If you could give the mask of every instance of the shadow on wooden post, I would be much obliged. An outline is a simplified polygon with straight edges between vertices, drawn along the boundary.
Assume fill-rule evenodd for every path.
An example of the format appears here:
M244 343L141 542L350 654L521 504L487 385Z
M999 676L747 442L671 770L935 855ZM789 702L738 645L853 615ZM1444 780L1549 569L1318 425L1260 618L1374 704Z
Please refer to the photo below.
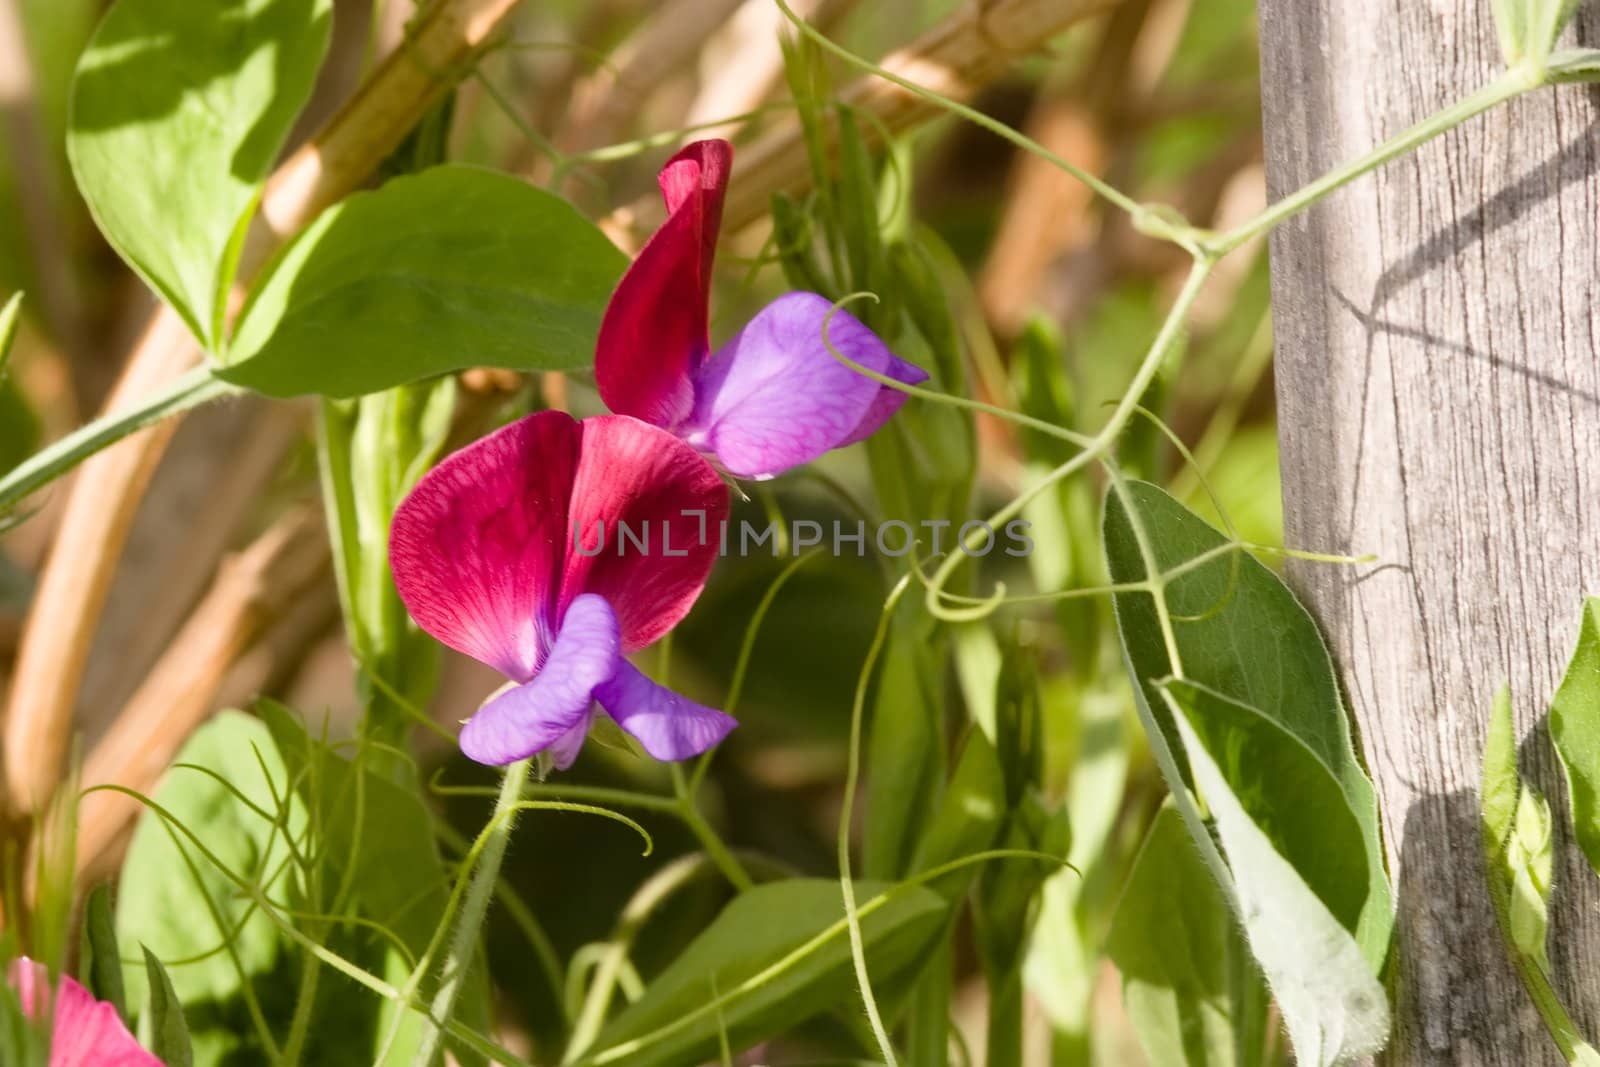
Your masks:
M1541 718L1572 643L1581 594L1600 590L1600 307L1600 147L1598 95L1575 87L1537 92L1470 122L1278 228L1272 246L1286 533L1291 546L1379 556L1371 567L1296 566L1290 576L1328 632L1382 800L1389 855L1400 893L1398 1026L1387 1063L1510 1067L1561 1062L1513 974L1492 919L1479 854L1476 793L1489 708L1499 681L1510 680L1523 739ZM1277 197L1486 83L1500 66L1488 2L1458 0L1398 4L1374 0L1262 0L1263 92L1270 192ZM1558 861L1550 947L1559 989L1580 1027L1600 1034L1600 884L1567 839ZM1524 770L1563 808L1559 772L1542 739L1525 745ZM1587 3L1576 36L1591 46L1600 36L1600 8Z

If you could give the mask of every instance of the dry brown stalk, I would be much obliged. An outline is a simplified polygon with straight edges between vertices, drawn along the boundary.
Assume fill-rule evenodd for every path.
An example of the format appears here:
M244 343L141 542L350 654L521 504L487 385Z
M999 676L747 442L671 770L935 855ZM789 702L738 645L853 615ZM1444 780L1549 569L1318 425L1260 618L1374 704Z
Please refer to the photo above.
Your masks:
M910 44L887 56L877 64L898 77L962 103L1005 73L1019 57L1034 52L1068 27L1113 7L1119 0L976 0ZM736 155L723 219L729 231L748 225L763 215L774 192L798 192L809 180L809 166L798 121L791 117ZM877 138L880 126L900 133L943 113L937 105L889 80L869 74L840 91L839 101L874 118L861 126L868 140ZM651 194L614 213L608 221L617 231L648 232L660 223L663 213L658 196Z
M208 593L89 757L82 772L83 788L112 784L149 792L189 735L216 707L215 698L233 666L278 619L307 597L316 598L315 587L329 585L329 547L318 510L303 507L285 516L242 552L224 562ZM123 794L106 791L90 793L81 803L78 849L80 869L106 850L141 808L137 801Z
M710 35L731 16L741 0L667 0L611 55L607 63L584 77L574 87L556 147L565 152L580 152L613 142L626 123L658 87L697 55Z
M728 21L727 27L708 42L701 56L701 84L696 98L686 113L685 124L693 126L756 110L783 80L783 54L780 45L780 35L792 35L792 29L782 11L770 0L746 0ZM825 32L854 6L857 0L796 0L790 5L796 14ZM691 137L730 136L737 124L696 132Z
M21 645L5 727L5 804L13 813L29 812L44 802L59 777L72 729L72 713L86 655L132 516L153 469L176 426L170 421L127 439L85 464L74 480L54 550L45 569ZM270 178L241 262L241 277L247 277L273 250L330 205L357 188L435 102L466 72L518 0L437 0L419 15L402 46L396 49L318 135L288 158ZM156 313L135 348L109 404L119 408L195 365L201 356L175 314L164 307Z

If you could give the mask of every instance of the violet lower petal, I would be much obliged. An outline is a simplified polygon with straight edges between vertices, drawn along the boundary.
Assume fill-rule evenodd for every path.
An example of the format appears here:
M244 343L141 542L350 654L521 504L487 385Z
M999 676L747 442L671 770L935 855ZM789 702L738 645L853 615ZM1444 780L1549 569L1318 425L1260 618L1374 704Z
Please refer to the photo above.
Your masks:
M884 386L836 358L824 342L824 323L832 346L853 362L882 375L906 367L873 332L853 316L815 293L795 292L779 297L760 312L695 375L696 403L693 415L681 432L693 445L714 455L725 470L738 477L767 478L814 459L853 440L878 403Z
M614 675L622 662L617 619L605 598L587 593L574 599L562 620L546 661L531 681L502 692L482 706L465 725L460 736L461 749L471 760L490 765L509 764L557 746L569 764L577 753L570 734L589 721L596 687Z
M611 678L595 690L596 699L621 728L636 738L651 756L662 761L683 760L703 753L722 741L738 722L723 712L696 703L673 691L657 684L624 659Z

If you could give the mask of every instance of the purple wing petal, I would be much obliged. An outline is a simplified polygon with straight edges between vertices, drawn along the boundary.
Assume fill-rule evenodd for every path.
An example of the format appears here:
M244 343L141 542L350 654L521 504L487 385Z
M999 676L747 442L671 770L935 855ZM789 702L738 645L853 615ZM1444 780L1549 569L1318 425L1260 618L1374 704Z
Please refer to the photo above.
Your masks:
M489 765L505 765L554 747L556 757L570 763L582 741L582 732L574 742L573 732L588 725L596 688L615 674L621 661L618 622L608 603L601 596L585 595L577 597L568 609L544 665L532 681L505 691L481 707L466 724L460 735L461 750L472 760Z
M707 356L710 281L714 254L733 149L726 141L706 140L688 145L665 164L658 178L670 214L625 273L605 310L598 338L594 376L602 398L612 410L671 429L690 413L694 401L690 375Z
M580 463L571 498L569 539L582 550L568 552L562 583L562 602L585 592L604 596L618 617L624 651L633 651L657 640L687 614L705 584L718 552L721 525L728 511L728 490L707 461L671 433L626 416L602 416L583 420ZM631 538L624 540L619 523L626 525Z
M736 720L722 712L696 703L677 693L656 684L624 659L611 679L596 689L595 696L620 727L636 738L650 755L659 760L676 761L699 755L722 741L737 724Z
M560 412L540 412L519 420L449 456L427 474L398 508L391 528L390 561L398 592L418 625L446 645L491 666L518 683L532 678L547 650L565 544L566 515L577 467L580 432L575 421Z
M823 342L823 322L828 321L828 339L839 352L867 369L916 382L927 376L896 358L876 335L846 311L839 310L828 320L832 305L818 294L797 292L778 298L754 317L748 325L703 366L696 378L696 407L684 435L691 443L714 454L727 471L741 477L767 478L809 461L875 430L894 410L898 397L879 402L886 387L838 361Z
M907 394L885 385L880 385L877 394L856 428L837 448L865 440L877 432L903 405L907 398ZM922 368L892 355L884 374L906 385L919 385L929 378L929 373Z
M123 1023L112 1004L96 1000L84 987L70 977L61 976L54 1005L49 1067L162 1067L159 1059L141 1047ZM42 1011L41 994L47 988L48 976L43 965L24 959L17 959L11 967L12 984L17 988L24 1012L34 1018Z

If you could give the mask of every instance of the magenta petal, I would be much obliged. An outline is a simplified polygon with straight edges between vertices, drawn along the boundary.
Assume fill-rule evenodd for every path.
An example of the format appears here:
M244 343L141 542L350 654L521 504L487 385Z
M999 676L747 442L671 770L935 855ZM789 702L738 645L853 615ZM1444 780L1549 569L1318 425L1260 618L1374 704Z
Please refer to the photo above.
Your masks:
M633 651L657 640L688 613L704 585L718 552L722 525L728 513L728 493L724 483L703 457L671 433L625 416L599 416L583 421L581 454L570 503L569 542L583 547L568 553L562 584L562 604L583 592L603 595L617 616L623 651Z
M54 1005L49 1067L163 1067L158 1058L140 1046L121 1020L112 1004L96 1000L84 987L70 977L61 976ZM23 958L12 964L11 979L18 992L25 1013L34 1018L42 1009L41 994L48 987L48 975L43 965Z
M694 444L714 454L725 469L739 477L766 478L807 462L877 429L898 405L898 397L881 397L888 388L837 360L822 340L824 323L828 323L828 339L839 352L867 369L912 383L926 378L926 373L896 358L876 335L844 309L832 312L833 304L815 293L795 292L774 300L704 366L696 379L696 408L684 436Z
M427 474L398 508L391 528L390 561L398 592L418 625L446 645L491 666L519 683L531 679L549 645L553 603L565 549L567 507L577 466L580 431L570 416L557 412L539 412L511 424L446 458Z
M611 410L671 429L689 415L694 403L690 376L707 355L709 302L713 258L732 155L731 146L723 140L695 141L675 155L660 172L660 183L670 216L645 245L619 282L603 317L597 344L595 375L600 394Z
M612 678L595 690L595 697L620 727L636 738L651 756L662 761L683 760L700 754L720 743L737 724L736 720L722 712L696 703L671 690L656 684L624 659Z
M573 741L572 732L588 725L596 687L611 677L621 662L617 619L602 596L584 595L575 598L565 615L547 659L533 680L505 691L490 700L475 713L460 732L460 747L469 758L488 765L505 765L555 747L555 756L569 764L581 745L582 733Z

